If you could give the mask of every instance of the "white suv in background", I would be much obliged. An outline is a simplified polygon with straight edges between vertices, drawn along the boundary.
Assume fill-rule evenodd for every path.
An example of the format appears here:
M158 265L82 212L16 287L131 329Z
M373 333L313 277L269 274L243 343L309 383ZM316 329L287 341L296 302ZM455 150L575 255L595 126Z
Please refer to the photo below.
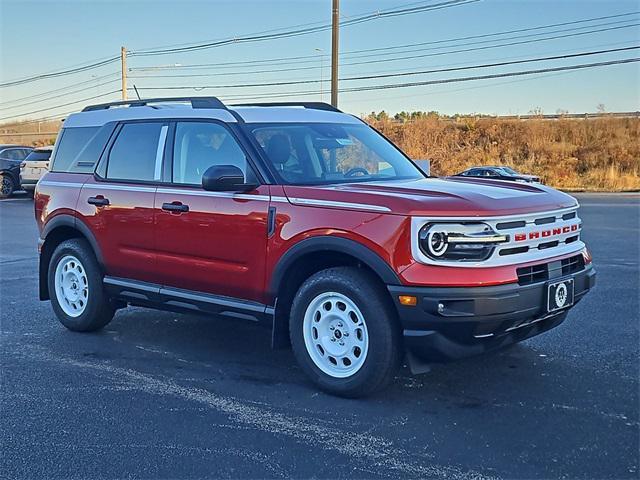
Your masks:
M30 153L20 165L20 182L23 189L32 195L39 180L49 169L49 160L54 146L37 147Z

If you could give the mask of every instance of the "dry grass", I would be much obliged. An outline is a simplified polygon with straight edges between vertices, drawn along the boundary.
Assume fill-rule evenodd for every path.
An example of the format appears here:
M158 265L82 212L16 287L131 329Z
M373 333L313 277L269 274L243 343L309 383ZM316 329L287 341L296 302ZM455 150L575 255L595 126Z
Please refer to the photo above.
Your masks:
M16 144L36 146L41 146L52 145L55 141L57 134L52 132L58 132L62 125L61 121L56 120L54 121L32 122L21 122L17 123L0 125L0 144ZM46 133L50 134L42 135L37 132Z
M401 123L369 117L368 121L401 147L411 157L417 159L430 159L433 173L437 175L447 175L456 173L472 166L497 164L509 166L524 173L539 175L546 184L563 189L576 190L611 191L640 190L640 118L614 118L545 120L541 119L521 120L461 117L453 119L430 115L407 123Z

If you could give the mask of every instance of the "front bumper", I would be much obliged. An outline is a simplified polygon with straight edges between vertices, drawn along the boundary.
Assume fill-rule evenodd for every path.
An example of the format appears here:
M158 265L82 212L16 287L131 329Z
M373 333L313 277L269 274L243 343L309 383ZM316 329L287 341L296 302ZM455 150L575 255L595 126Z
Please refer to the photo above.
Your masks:
M526 285L515 283L497 286L477 287L423 287L387 286L396 305L403 330L405 346L410 353L427 362L449 361L498 349L546 331L562 323L571 307L549 314L546 309L548 280ZM574 278L574 306L595 284L595 270L590 263L582 270L562 278ZM403 294L417 297L417 306L400 305L399 298Z

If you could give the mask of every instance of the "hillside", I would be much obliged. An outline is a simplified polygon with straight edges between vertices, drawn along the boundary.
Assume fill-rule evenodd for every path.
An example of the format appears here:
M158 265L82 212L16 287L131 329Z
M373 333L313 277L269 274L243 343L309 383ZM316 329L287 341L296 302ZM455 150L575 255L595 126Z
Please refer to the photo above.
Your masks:
M441 117L435 114L421 115L409 121L397 121L378 115L369 115L366 120L402 148L413 159L431 159L432 173L436 175L451 175L472 166L495 164L510 166L523 173L539 175L545 183L562 189L607 191L640 190L640 118L624 118L606 117L591 119L560 119L556 120L536 119L521 120L484 117L463 117L453 118Z

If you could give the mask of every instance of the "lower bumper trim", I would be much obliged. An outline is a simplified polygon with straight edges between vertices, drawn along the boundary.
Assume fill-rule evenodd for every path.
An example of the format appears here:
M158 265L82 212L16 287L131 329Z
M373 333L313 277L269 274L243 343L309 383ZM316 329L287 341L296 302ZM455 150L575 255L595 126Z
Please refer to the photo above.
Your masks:
M546 310L547 298L547 281L524 286L513 284L485 287L449 287L416 287L388 286L396 304L397 311L403 328L405 347L418 358L431 362L447 361L478 354L506 346L544 332L562 323L571 307L550 313ZM574 306L595 284L595 269L590 265L583 270L570 276L574 282ZM419 299L415 307L402 306L398 300L398 295L412 295Z

